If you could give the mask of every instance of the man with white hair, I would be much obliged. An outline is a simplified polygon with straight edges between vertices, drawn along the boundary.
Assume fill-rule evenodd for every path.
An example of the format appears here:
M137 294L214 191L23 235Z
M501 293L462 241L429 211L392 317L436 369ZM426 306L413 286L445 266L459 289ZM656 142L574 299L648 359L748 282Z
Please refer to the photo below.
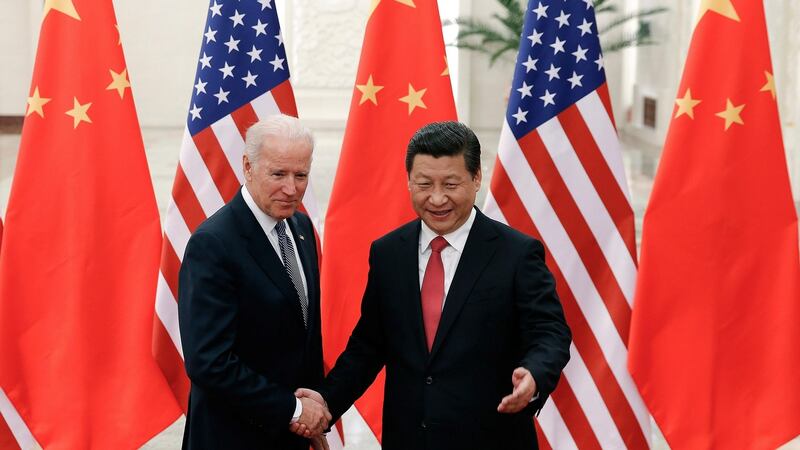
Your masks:
M277 114L255 124L247 131L243 164L245 184L232 200L199 226L188 242L180 272L178 295L180 329L187 373L192 382L183 445L183 449L294 449L323 448L324 436L310 441L289 431L290 424L299 423L316 432L327 428L330 415L325 407L310 399L296 399L293 393L299 386L320 386L323 375L319 304L319 279L315 233L309 218L298 210L307 186L314 143L312 134L295 118Z

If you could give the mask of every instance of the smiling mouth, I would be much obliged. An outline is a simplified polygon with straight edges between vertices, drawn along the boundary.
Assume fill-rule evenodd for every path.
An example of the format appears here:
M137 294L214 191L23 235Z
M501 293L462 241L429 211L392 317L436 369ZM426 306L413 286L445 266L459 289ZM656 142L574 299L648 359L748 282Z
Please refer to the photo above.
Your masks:
M433 211L429 210L428 212L433 216L442 218L447 216L451 211L452 210L437 211Z

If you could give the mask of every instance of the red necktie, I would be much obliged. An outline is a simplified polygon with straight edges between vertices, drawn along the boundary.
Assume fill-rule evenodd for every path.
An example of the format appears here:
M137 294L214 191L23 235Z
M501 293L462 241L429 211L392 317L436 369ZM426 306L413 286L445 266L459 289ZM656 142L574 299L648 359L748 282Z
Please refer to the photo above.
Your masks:
M431 254L426 267L421 289L421 298L423 319L428 349L430 351L432 347L441 316L444 297L444 270L441 255L441 251L450 244L441 236L438 236L430 242Z

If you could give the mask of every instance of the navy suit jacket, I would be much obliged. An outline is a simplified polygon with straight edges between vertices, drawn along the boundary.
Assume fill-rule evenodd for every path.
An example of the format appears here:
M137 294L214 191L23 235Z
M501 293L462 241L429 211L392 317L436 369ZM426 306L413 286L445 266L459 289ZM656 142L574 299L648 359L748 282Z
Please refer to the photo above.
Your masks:
M368 280L361 307L361 315L345 349L326 379L322 391L334 418L342 414L369 386L384 366L386 371L383 417L383 450L483 450L488 449L529 450L537 447L533 416L555 388L561 372L568 360L571 335L555 290L555 282L544 262L544 248L540 242L489 218L478 211L447 295L432 349L428 353L422 318L418 264L420 220L408 223L374 242L370 251ZM537 382L539 398L518 414L500 414L496 409L502 398L512 392L511 374L519 365L528 368Z
M319 305L319 276L315 235L309 218L298 212L287 221L295 239L308 286L309 326L305 328L297 294L279 257L239 192L232 200L199 226L188 242L180 271L178 295L180 329L187 373L192 382L183 445L183 449L308 449L309 442L290 433L288 429L296 404L293 392L298 387L318 387L323 377Z

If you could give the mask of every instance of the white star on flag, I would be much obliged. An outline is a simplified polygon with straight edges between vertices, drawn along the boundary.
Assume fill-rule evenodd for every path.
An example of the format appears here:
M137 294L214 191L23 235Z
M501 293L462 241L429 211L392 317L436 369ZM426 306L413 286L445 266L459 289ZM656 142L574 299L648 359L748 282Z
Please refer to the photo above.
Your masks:
M517 113L512 115L517 121L516 125L518 125L522 122L527 122L526 117L528 113L528 111L524 111L520 108L519 107Z
M230 20L232 20L234 30L237 25L241 25L244 26L244 24L243 19L245 15L238 12L238 10L235 10L234 15L229 17Z
M256 31L256 37L262 34L266 35L266 28L268 24L266 23L261 23L260 18L255 26L250 27Z
M228 98L226 97L229 95L230 91L225 91L220 87L219 91L217 94L213 94L218 100L218 104L220 104L223 102L228 102Z
M579 61L583 60L587 60L586 56L585 56L588 50L589 49L583 49L579 44L578 47L576 51L572 53L571 53L576 59L576 65Z
M541 19L543 17L548 17L546 12L549 7L550 6L545 6L540 2L539 1L538 7L532 10L537 15L537 19Z
M554 49L554 54L556 55L560 52L564 52L564 46L566 42L565 40L561 41L557 36L554 43L549 46Z
M202 59L201 57L199 61L201 64L201 69L204 68L209 68L211 67L210 62L213 56L209 56L205 54L205 52L204 51Z
M532 96L531 91L533 87L533 85L527 85L524 80L521 87L516 90L521 93L521 98L525 98L527 96Z
M279 70L277 69L285 70L283 66L284 59L280 58L276 55L274 59L269 63L273 65L273 72Z
M231 66L226 62L225 62L223 67L219 69L218 70L223 73L223 79L234 76L233 75L233 70L236 66Z
M223 44L228 47L228 53L230 53L235 50L235 51L239 51L238 46L240 40L234 40L232 35L229 39L228 41Z
M545 90L545 94L543 96L539 97L544 103L543 107L548 105L548 104L552 105L556 105L554 99L556 95L555 93L550 93L549 90Z
M542 44L541 38L544 34L538 32L534 29L531 35L528 36L527 39L531 40L531 47L532 47L536 44Z
M251 63L261 59L260 55L263 50L261 49L257 49L253 44L252 50L245 53L251 57Z
M555 78L561 79L559 75L560 67L555 67L552 63L550 67L547 71L544 72L550 77L548 81L552 81Z
M205 88L207 84L207 82L203 82L202 79L198 78L198 82L194 86L197 94L202 93L206 93Z
M563 27L564 26L568 26L569 24L568 20L571 15L572 14L566 14L562 9L560 16L554 20L560 23L559 24L559 29Z
M521 63L522 65L526 67L526 73L530 72L532 70L536 71L536 64L539 60L533 59L528 54L527 61Z
M577 75L577 73L573 71L573 75L568 80L571 84L571 88L582 86L581 80L583 77L583 75Z
M195 105L193 105L193 107L190 111L191 117L192 115L192 120L199 119L201 118L200 113L202 110L202 108L199 108Z
M251 74L249 70L248 69L247 76L243 77L242 80L245 81L246 85L245 87L256 86L256 84L255 79L256 79L258 75Z
M221 11L222 5L217 3L216 0L210 8L209 8L211 12L213 17L220 15L221 17Z

